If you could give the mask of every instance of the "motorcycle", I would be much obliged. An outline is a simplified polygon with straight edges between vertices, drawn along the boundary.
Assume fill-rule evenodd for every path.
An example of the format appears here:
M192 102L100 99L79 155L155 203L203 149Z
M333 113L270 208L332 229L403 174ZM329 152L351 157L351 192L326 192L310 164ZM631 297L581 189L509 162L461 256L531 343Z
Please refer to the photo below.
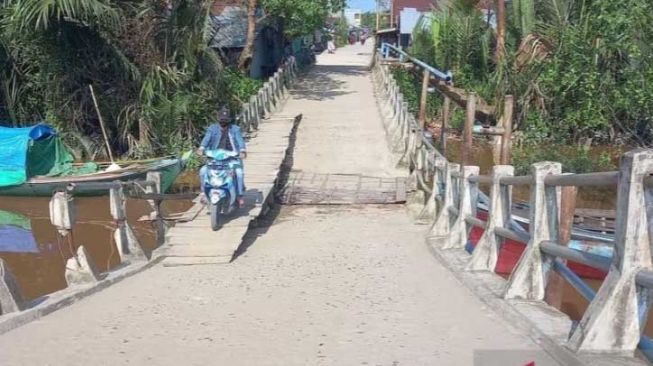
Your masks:
M241 161L237 152L219 149L215 150L208 150L205 152L207 160L207 169L203 180L204 184L203 190L207 198L207 204L209 208L211 226L213 231L219 230L224 216L231 215L237 208L237 182L236 169L241 168Z

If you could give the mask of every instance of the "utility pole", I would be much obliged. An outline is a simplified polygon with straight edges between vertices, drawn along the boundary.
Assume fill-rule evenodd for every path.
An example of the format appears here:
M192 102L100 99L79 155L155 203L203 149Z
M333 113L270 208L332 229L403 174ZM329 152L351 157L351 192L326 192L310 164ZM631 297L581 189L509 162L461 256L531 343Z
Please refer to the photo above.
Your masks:
M378 34L380 23L380 5L379 7L380 0L376 0L376 30Z

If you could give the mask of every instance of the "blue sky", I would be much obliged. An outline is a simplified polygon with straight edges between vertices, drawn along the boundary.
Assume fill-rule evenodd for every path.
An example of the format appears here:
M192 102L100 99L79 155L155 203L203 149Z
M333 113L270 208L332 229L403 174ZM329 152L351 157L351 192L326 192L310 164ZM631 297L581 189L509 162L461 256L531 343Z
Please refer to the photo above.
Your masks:
M364 10L362 11L367 11L374 10L376 1L374 0L348 0L347 2L349 8L360 9Z

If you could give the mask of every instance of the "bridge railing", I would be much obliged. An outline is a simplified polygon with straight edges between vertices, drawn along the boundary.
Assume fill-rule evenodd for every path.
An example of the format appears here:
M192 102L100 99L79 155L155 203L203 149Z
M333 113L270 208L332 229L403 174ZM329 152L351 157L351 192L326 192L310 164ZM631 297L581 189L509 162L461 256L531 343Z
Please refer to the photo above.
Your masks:
M390 145L400 157L397 162L408 165L413 192L408 205L419 208L415 218L430 225L428 240L440 250L462 250L469 247L470 231L474 226L485 230L468 258L465 270L471 272L494 272L502 245L507 239L525 244L525 250L506 283L502 296L506 299L517 299L539 303L545 300L548 283L556 272L591 303L565 344L574 351L633 352L638 346L649 359L653 359L653 342L642 334L650 307L649 292L653 288L652 233L653 161L653 150L643 149L630 151L622 156L618 171L583 174L562 174L560 162L541 162L531 165L531 175L514 176L514 167L507 165L495 165L490 175L479 175L479 166L452 164L424 138L424 132L411 116L396 83L388 69L377 55L373 78ZM569 227L573 212L565 209L561 197L564 188L612 186L618 190L616 233L613 240ZM516 223L512 211L512 190L513 186L530 186L528 231ZM608 272L597 293L566 265L568 260ZM611 243L614 249L610 258L567 247L570 238ZM479 185L489 185L489 196L485 196L479 189ZM479 209L487 210L487 220L479 219Z
M434 87L444 98L440 131L440 148L445 155L447 150L446 145L452 106L452 102L460 108L464 109L466 116L463 128L463 142L462 161L467 164L471 162L472 146L473 135L491 136L495 142L495 152L496 158L502 164L509 164L511 152L512 125L514 102L512 94L505 96L501 110L486 103L473 92L469 92L459 88L454 87L453 75L451 71L443 72L412 56L399 48L389 44L383 43L378 54L379 60L388 60L392 57L396 57L400 63L409 62L417 69L422 69L422 84L418 117L419 126L423 129L425 125L427 100L430 87ZM490 126L492 120L496 120L496 126ZM481 121L482 125L474 125L477 120Z
M73 233L77 220L77 211L75 201L75 194L80 189L84 190L105 191L109 192L110 212L113 222L113 240L122 265L149 260L146 252L135 235L127 219L127 212L126 199L133 192L138 192L143 195L155 195L161 193L161 172L148 172L145 180L77 183L61 187L53 194L49 203L50 222L56 229L60 245L67 245L71 252L71 257L67 259L65 269L65 279L68 287L90 284L100 281L102 277L85 246L73 242ZM22 310L28 305L24 300L15 278L12 274L4 261L0 258L0 315L15 312ZM151 210L148 221L152 223L160 243L165 237L165 225L160 210L160 201L154 200L148 200Z
M246 132L251 132L258 129L261 120L266 117L269 116L280 108L291 84L296 79L298 71L298 66L295 58L291 57L266 81L258 92L250 97L248 102L244 102L241 107L241 112L236 118L242 129Z

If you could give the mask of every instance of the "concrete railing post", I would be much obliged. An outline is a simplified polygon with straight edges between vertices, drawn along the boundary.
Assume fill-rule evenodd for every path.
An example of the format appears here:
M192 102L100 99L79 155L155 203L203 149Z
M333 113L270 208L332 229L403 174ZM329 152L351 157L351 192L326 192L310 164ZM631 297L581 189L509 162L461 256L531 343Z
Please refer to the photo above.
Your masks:
M401 119L403 118L403 111L402 107L403 101L403 95L400 93L397 94L396 100L393 106L393 114L386 130L389 143L389 146L392 148L394 145L394 141L393 139L399 127Z
M431 162L437 161L437 158L435 158L435 152L429 151L425 159L427 167L426 166L425 174L430 173L432 178L431 187L431 191L429 197L427 198L423 209L418 216L418 220L431 220L437 212L437 206L436 199L439 192L439 178L441 175L438 168L434 166L430 166Z
M478 176L480 169L478 166L463 166L461 173L461 177L459 181L459 196L460 196L458 208L459 213L450 230L450 234L443 246L444 249L449 249L458 248L463 249L466 245L471 227L466 220L467 216L476 217L476 211L478 195L478 184L470 182L469 179L472 176Z
M151 214L153 220L152 222L154 226L156 234L158 245L163 244L165 240L166 226L161 213L161 200L155 200L150 203L153 210ZM162 184L162 173L157 171L147 172L146 179L157 183L153 186L149 186L145 189L147 193L154 193L159 194L163 193Z
M407 189L414 189L414 193L409 196L406 203L412 213L413 213L415 220L422 223L426 220L430 220L431 216L424 213L427 198L430 194L426 191L430 188L426 184L426 162L428 154L423 145L419 149L417 147L413 158L411 159L412 163L412 170L407 183Z
M250 107L251 117L251 118L253 122L249 125L253 124L257 126L258 126L259 122L262 117L259 113L259 110L257 106L257 97L253 95L251 95L249 100L248 107ZM249 133L250 131L251 133L251 127L250 129Z
M404 137L406 133L405 129L409 128L408 123L409 119L408 104L407 102L402 102L400 109L400 114L397 123L396 127L393 131L391 139L391 151L398 153L402 153L405 149L408 141Z
M114 239L122 262L125 258L130 257L138 259L142 259L146 258L145 254L142 249L130 226L127 221L126 210L126 200L122 186L118 186L110 189L110 209L111 215L114 220L116 227L114 231Z
M0 315L19 311L23 309L24 301L15 278L9 269L5 261L0 258Z
M74 204L73 196L67 192L63 191L61 192L55 192L52 197L49 203L50 219L52 225L56 227L59 234L65 237L72 229L76 220L76 208Z
M398 141L402 141L399 147L399 152L402 154L397 163L397 167L406 165L409 169L409 171L415 170L418 146L423 142L417 135L414 116L410 113L406 113L407 117L404 126L402 126Z
M569 344L572 348L581 351L633 352L636 347L646 324L646 316L650 302L650 290L637 286L636 275L640 270L653 270L651 255L651 218L649 214L653 196L652 191L644 186L643 178L653 172L653 150L637 149L624 154L621 159L618 190L615 239L613 260L607 276L571 337Z
M432 226L428 235L429 238L446 237L450 234L450 232L452 221L452 216L449 209L455 207L453 180L452 173L460 171L460 164L448 163L445 158L444 188L443 197L443 203L436 219Z
M531 238L508 282L504 296L507 299L522 299L542 301L544 299L548 275L553 263L552 258L543 254L540 248L541 241L548 241L559 242L558 220L560 201L560 187L545 186L544 180L546 176L554 174L561 174L561 164L553 162L541 162L532 165L533 184L531 188L530 199L530 220L529 229Z
M502 240L495 233L495 227L507 228L511 215L511 208L512 186L499 184L500 178L514 175L514 167L507 165L498 165L493 167L492 172L492 176L493 182L490 189L490 200L488 210L488 215L486 227L473 252L471 259L466 268L469 271L494 271L497 263Z
M65 271L65 277L67 285L70 286L91 283L99 281L99 273L95 265L90 258L90 257L84 246L79 246L74 257L69 258L66 264Z

